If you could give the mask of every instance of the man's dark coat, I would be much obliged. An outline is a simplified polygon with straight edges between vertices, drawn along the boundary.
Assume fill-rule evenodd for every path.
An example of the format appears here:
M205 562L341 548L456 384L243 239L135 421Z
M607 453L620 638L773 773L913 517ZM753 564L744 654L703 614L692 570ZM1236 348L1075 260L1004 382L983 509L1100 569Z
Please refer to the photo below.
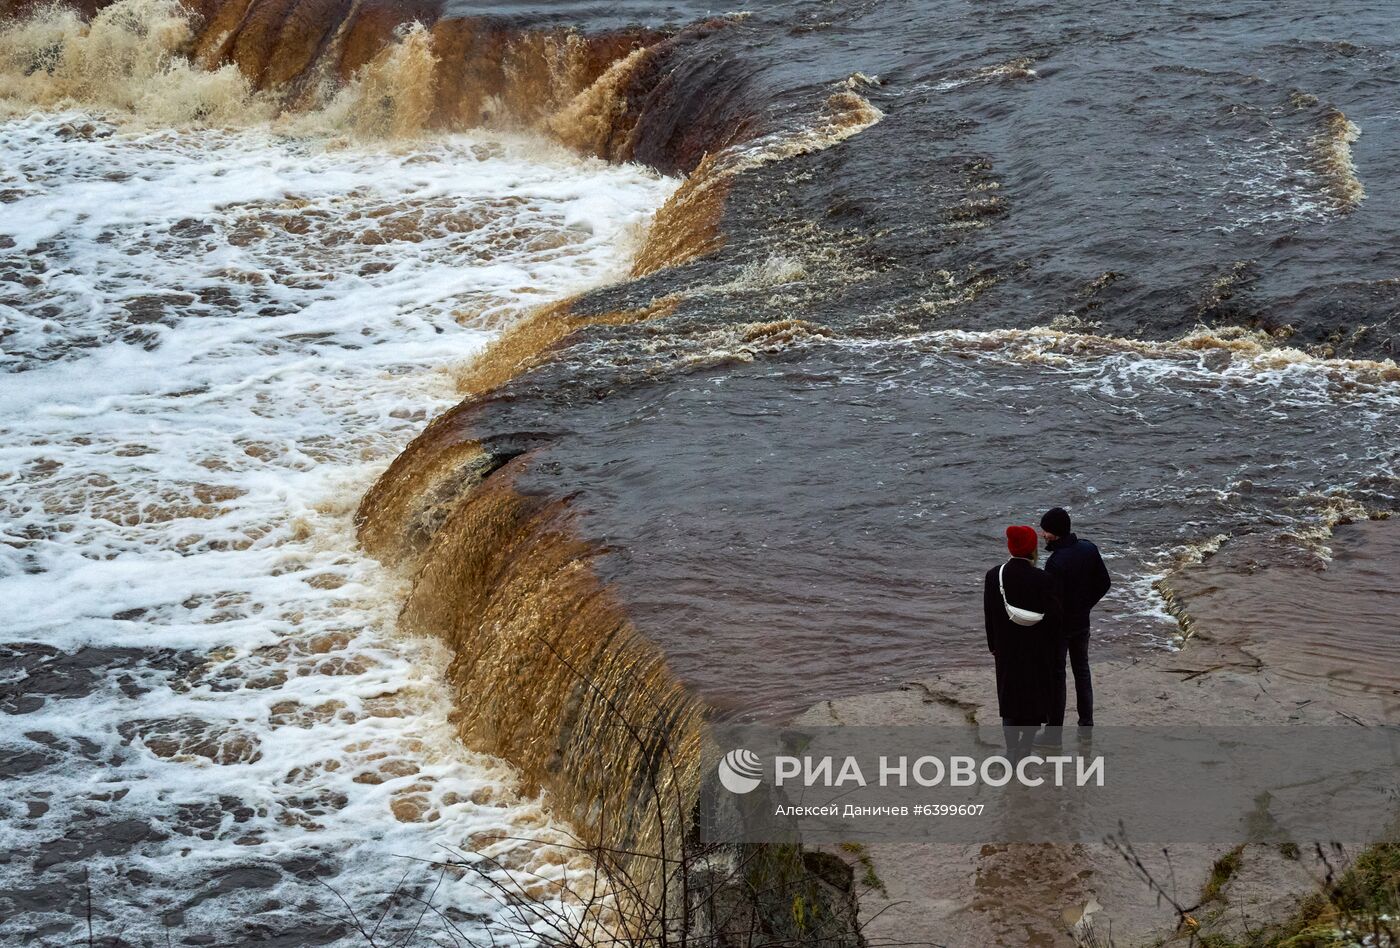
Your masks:
M1064 612L1064 633L1074 633L1090 628L1090 611L1108 591L1111 585L1109 574L1097 548L1092 542L1079 538L1073 533L1050 542L1047 546L1050 553L1044 569L1058 581Z

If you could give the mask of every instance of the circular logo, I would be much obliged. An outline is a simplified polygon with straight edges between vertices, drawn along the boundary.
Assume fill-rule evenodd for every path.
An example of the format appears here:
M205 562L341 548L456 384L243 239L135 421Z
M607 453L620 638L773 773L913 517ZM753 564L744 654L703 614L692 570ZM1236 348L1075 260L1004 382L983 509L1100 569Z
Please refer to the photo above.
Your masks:
M762 764L758 755L743 748L730 751L718 764L718 774L721 784L728 790L737 794L744 794L753 790L759 785L762 774Z

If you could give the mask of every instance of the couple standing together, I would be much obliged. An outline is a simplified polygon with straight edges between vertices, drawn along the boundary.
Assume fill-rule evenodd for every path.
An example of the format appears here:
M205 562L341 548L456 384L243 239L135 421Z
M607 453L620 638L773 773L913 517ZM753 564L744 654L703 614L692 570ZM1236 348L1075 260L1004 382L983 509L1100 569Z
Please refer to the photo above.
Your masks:
M1091 610L1110 589L1110 578L1096 545L1073 534L1069 514L1058 506L1043 515L1039 533L1049 554L1043 570L1036 565L1039 545L1036 530L1029 526L1011 526L1005 529L1010 560L986 573L984 597L987 643L995 662L997 695L1009 756L1016 761L1030 753L1034 744L1059 747L1067 702L1066 659L1073 670L1080 737L1087 740L1093 723L1093 697L1088 659ZM1042 725L1046 731L1037 742L1036 737Z

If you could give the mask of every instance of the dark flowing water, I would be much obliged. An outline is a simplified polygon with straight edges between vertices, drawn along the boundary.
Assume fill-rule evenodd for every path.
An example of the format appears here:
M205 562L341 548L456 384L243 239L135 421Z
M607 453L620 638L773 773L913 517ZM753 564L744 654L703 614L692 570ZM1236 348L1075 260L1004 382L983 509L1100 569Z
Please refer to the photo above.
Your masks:
M989 329L1051 323L1161 338L1217 322L1262 327L1303 343L1374 355L1392 353L1396 329L1397 182L1400 136L1393 110L1398 14L1387 4L1088 4L887 2L850 4L765 4L745 20L706 39L716 97L738 98L773 117L820 98L849 79L886 117L839 147L770 166L741 180L727 216L728 252L693 267L695 285L726 283L736 267L774 257L792 258L806 271L800 291L740 294L747 318L799 316L879 335L902 325ZM712 320L734 319L715 303L688 302ZM691 282L683 272L658 281L670 289Z
M434 649L390 636L398 589L350 540L350 509L379 466L454 394L434 370L464 359L514 313L623 274L637 218L671 191L653 172L534 152L542 129L580 150L682 173L720 150L745 169L729 181L712 253L580 296L577 317L663 306L664 318L582 329L467 415L459 433L504 454L538 448L520 485L571 498L583 533L607 546L598 568L674 670L723 715L781 718L826 697L889 687L952 665L982 662L978 577L1001 557L1001 529L1062 503L1104 551L1118 583L1097 620L1098 656L1174 647L1176 630L1151 582L1230 536L1255 559L1208 562L1198 607L1218 624L1253 615L1248 631L1304 674L1383 693L1392 679L1346 668L1400 661L1388 611L1390 541L1331 539L1332 524L1397 509L1400 192L1400 12L1393 4L780 2L721 19L698 3L195 3L203 24L178 43L174 5L128 0L109 43L75 44L77 26L0 37L0 126L10 163L0 174L0 324L8 446L2 584L16 610L4 624L5 936L25 944L72 943L90 869L99 884L99 927L139 944L232 942L357 943L352 927L312 880L330 877L360 901L392 891L388 847L429 857L484 830L551 829L537 802L453 741ZM503 924L477 894L456 887L442 904L484 938ZM602 84L605 121L574 122L566 107ZM1273 638L1267 617L1312 605L1312 621ZM608 87L608 67L641 46L661 50ZM508 141L437 139L469 125L503 125ZM283 107L323 125L268 125ZM545 858L539 846L511 857L525 868ZM36 5L0 0L0 19ZM356 77L345 96L312 93ZM394 931L416 931L400 905Z
M950 663L981 661L977 579L999 557L1001 528L1063 503L1106 552L1119 584L1101 612L1100 655L1171 646L1176 630L1150 584L1164 570L1236 533L1324 535L1331 522L1395 508L1395 367L1329 358L1388 359L1396 342L1399 136L1394 114L1397 11L1388 5L1307 6L942 3L771 4L704 41L717 95L763 105L770 119L851 88L885 113L879 122L839 144L767 164L736 179L721 225L726 245L709 258L589 295L574 309L603 312L679 292L675 315L633 327L592 329L471 417L471 436L531 432L525 444L553 443L535 466L535 483L576 499L586 531L612 549L604 567L645 630L665 646L679 672L729 714L785 714L828 694L883 688ZM1320 621L1339 634L1348 622L1340 613ZM1007 333L1042 326L1066 335ZM1165 343L1133 348L1122 337Z
M1178 631L1151 585L1164 570L1221 535L1315 530L1339 517L1393 506L1400 441L1396 392L1389 387L1353 390L1333 373L1309 363L1269 367L1228 353L1152 355L1108 350L1047 358L1055 340L1026 338L984 351L987 340L935 336L902 342L813 345L798 356L704 372L554 414L550 421L567 429L535 462L529 483L556 493L575 491L585 531L613 550L604 567L645 629L662 644L681 672L724 709L770 713L799 710L827 696L891 687L947 667L985 660L980 594L982 573L1004 557L1004 525L1037 522L1041 511L1059 503L1071 508L1081 531L1101 544L1118 585L1097 615L1099 656L1171 646ZM1342 634L1351 618L1341 609L1318 617L1320 634Z

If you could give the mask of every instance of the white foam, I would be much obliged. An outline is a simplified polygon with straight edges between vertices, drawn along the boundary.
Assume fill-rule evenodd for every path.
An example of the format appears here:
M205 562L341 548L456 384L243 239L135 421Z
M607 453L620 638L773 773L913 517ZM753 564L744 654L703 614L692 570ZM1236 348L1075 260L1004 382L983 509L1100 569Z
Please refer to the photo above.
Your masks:
M370 149L250 130L141 130L82 113L32 114L0 123L0 229L14 244L0 251L0 318L5 322L0 398L0 601L6 604L6 641L194 650L209 664L177 682L167 668L125 669L149 693L129 695L110 680L91 693L9 719L8 743L27 744L20 732L49 731L67 748L61 767L10 780L0 811L0 841L10 853L36 852L74 827L134 818L169 838L83 861L108 902L120 903L131 867L151 871L172 907L226 866L312 853L351 902L387 895L414 858L442 858L484 832L561 837L537 801L518 797L506 765L468 752L453 737L438 647L394 633L400 581L356 550L350 518L359 496L403 445L454 398L447 370L479 350L503 320L530 306L625 274L628 241L673 187L651 172L574 159L524 140L457 137ZM306 885L226 892L185 911L176 932L215 932L275 897L282 907L263 912L272 929L305 915ZM162 743L160 722L209 722L206 736L241 763L213 763L190 737ZM0 887L64 886L61 866L36 875L22 857L0 867ZM450 876L436 903L465 911L495 911L468 885ZM226 811L202 840L180 810L235 799L242 817ZM159 926L160 904L141 914L107 904L128 935ZM33 930L43 919L23 912L0 923L7 937ZM73 749L79 737L99 743L98 766ZM524 847L516 862L540 869L540 847ZM43 797L49 812L29 819L26 803ZM91 801L94 791L126 790L122 800ZM456 918L468 934L483 923Z
M1155 585L1191 557L1215 550L1245 516L1257 522L1266 513L1265 528L1283 528L1309 536L1330 533L1340 508L1350 519L1361 519L1390 507L1393 501L1367 502L1373 494L1391 495L1400 471L1395 419L1400 416L1400 379L1394 363L1322 358L1275 344L1266 336L1227 329L1194 332L1174 341L1146 341L1071 333L1040 327L1023 330L935 330L894 340L822 339L820 345L860 351L871 362L900 351L903 374L888 376L886 386L923 389L930 398L968 397L985 398L1051 386L1076 393L1087 420L1100 411L1131 418L1143 432L1160 426L1170 405L1176 413L1202 408L1201 444L1218 443L1225 418L1247 419L1285 439L1293 423L1304 440L1314 429L1336 428L1328 452L1317 453L1319 441L1279 442L1271 456L1251 459L1235 471L1221 458L1215 479L1200 474L1188 460L1179 468L1162 467L1161 479L1136 489L1115 491L1116 502L1145 513L1167 506L1178 506L1181 520L1170 542L1138 546L1128 537L1109 556L1116 583L1108 598L1112 615L1144 630L1144 645L1178 647L1180 627ZM998 374L971 396L957 386L968 384L949 371L950 357L970 366L1034 367L1037 372ZM1255 490L1241 480L1259 478L1262 495L1273 498L1265 512L1232 502L1234 494ZM1273 480L1268 471L1293 472ZM910 365L909 350L924 356ZM1157 463L1144 454L1142 465Z

